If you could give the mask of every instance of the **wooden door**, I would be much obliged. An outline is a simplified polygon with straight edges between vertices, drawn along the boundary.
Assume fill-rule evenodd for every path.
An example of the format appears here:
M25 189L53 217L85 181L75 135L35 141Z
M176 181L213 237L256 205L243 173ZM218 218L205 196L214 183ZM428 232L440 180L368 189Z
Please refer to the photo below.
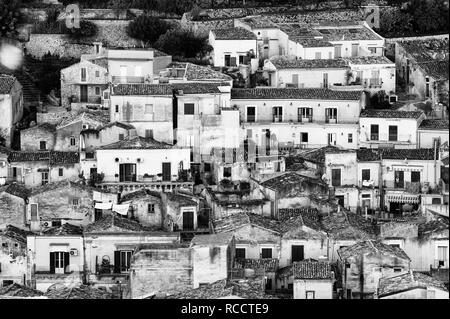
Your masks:
M162 163L162 172L163 176L162 177L163 181L171 181L171 163L169 162L164 162L166 163Z
M183 212L183 230L194 230L194 212L192 211L185 211L187 212Z
M88 86L86 85L80 85L80 102L88 102Z
M292 262L301 261L304 259L304 246L302 245L293 245L292 244L291 249Z

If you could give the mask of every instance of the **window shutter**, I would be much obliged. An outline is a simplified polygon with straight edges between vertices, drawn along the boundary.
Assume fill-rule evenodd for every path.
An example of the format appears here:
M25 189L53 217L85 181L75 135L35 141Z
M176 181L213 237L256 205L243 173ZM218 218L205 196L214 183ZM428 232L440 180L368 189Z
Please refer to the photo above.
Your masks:
M50 273L55 273L55 254L54 252L50 252Z
M120 273L120 251L114 251L114 273Z
M70 256L69 252L64 252L64 273L69 273Z
M236 66L236 57L231 57L230 61L230 65L232 66Z

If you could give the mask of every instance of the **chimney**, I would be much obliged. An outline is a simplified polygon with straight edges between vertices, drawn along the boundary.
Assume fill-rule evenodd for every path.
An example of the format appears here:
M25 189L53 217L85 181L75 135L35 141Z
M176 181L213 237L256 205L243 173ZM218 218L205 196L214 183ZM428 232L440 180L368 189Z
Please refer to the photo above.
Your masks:
M93 42L94 48L94 54L100 54L102 51L102 42Z

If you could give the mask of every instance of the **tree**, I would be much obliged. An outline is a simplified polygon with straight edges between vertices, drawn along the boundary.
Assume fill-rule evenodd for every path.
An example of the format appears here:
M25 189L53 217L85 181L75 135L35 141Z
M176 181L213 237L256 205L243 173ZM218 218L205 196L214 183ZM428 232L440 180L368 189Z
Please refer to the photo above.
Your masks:
M14 37L18 35L17 29L19 24L23 21L24 17L20 11L20 7L21 3L20 0L9 0L5 1L0 1L0 37Z
M160 38L156 41L154 45L156 48L173 56L181 57L186 58L203 58L206 54L212 50L212 47L209 45L206 37L197 36L191 31L184 30L180 29L173 29L160 36Z
M70 28L64 27L66 32L70 35L69 36L75 39L79 39L84 38L91 37L96 35L98 31L98 27L93 23L89 21L85 20L81 20L80 23L80 28Z
M165 33L172 28L170 24L165 21L158 18L146 15L141 15L131 22L130 23L127 28L127 33L130 37L152 44L157 41L160 36Z

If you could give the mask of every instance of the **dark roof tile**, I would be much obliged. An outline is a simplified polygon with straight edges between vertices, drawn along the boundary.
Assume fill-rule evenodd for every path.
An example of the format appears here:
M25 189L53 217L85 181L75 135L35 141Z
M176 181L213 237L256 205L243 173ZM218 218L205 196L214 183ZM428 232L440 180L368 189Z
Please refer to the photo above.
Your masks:
M401 248L385 244L379 241L373 240L366 240L357 243L351 246L344 247L339 249L338 253L341 259L346 259L350 257L360 256L361 254L372 253L389 255L397 257L402 259L409 260L411 259L407 255Z
M289 99L312 100L334 100L357 101L361 99L362 91L348 91L334 90L319 88L255 88L251 89L231 89L231 99L239 99Z
M252 32L246 29L242 28L227 28L223 29L214 29L210 31L213 33L216 40L256 40L256 35Z
M166 149L175 148L172 145L157 141L152 138L146 138L138 136L130 136L123 140L107 145L100 147L99 150L104 150L127 149L142 149L140 150L149 149Z
M378 296L383 297L410 290L420 288L418 289L436 288L444 291L448 291L444 283L430 276L421 273L409 271L398 275L388 277L384 277L380 278L378 288Z
M425 114L421 111L402 111L386 109L382 110L370 109L366 109L361 112L360 117L371 118L403 118L418 119Z
M294 279L332 279L331 270L331 265L327 262L309 260L307 261L294 262L292 266Z
M419 129L436 130L449 130L449 122L448 120L438 119L426 119L422 121L419 127Z
M269 61L278 69L313 69L334 68L348 68L348 64L345 60L341 59L287 59L282 57L280 58L274 58Z

